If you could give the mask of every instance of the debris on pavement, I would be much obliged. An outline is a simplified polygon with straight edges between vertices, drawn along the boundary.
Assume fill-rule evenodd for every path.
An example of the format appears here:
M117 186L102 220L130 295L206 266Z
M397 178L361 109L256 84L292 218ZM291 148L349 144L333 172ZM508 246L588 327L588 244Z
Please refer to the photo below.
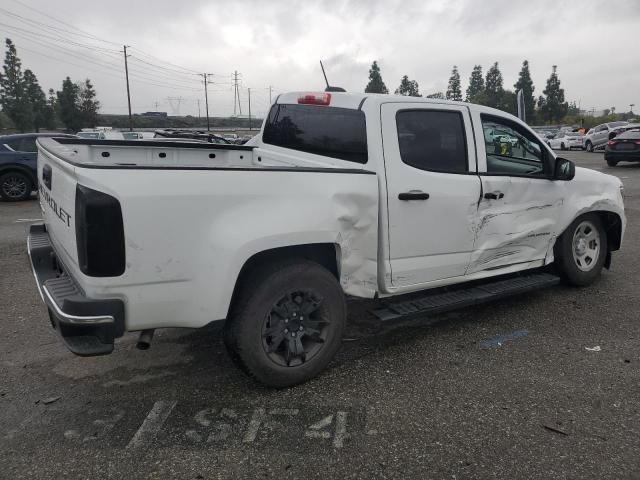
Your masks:
M586 347L584 348L588 351L595 352L599 352L601 351L601 347L599 346L595 346L593 347Z
M566 432L557 428L546 425L543 424L542 427L552 432L560 434L564 436L568 436L569 434Z
M491 348L496 348L501 347L504 343L520 338L528 336L528 330L520 330L507 334L503 335L499 335L491 339L480 341L480 347L484 349Z
M50 397L42 400L42 403L46 405L48 405L56 402L61 399L61 396L56 396L54 397Z

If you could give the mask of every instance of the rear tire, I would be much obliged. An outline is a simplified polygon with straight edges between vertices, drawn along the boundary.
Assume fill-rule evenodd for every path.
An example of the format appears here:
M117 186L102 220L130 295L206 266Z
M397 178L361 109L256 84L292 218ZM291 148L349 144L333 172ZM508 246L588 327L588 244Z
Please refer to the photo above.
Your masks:
M283 388L304 382L318 375L331 361L340 347L346 322L347 310L345 298L340 285L333 274L317 263L298 259L285 264L270 264L251 275L236 297L229 320L225 324L223 337L231 358L246 372L262 383L272 387Z
M587 141L585 145L585 148L587 152L593 153L594 149L593 150L593 145L591 141Z
M608 252L607 236L600 217L594 213L588 213L577 218L566 230L558 240L556 247L557 263L561 274L570 285L583 286L591 284L600 274Z
M610 159L606 159L606 162L608 166L613 167L617 166L618 162L617 160Z
M24 173L16 171L11 171L0 176L0 195L3 200L13 202L26 200L30 197L33 186L30 178Z
M566 150L565 144L563 143L561 143L560 148L560 149L564 151L565 150Z

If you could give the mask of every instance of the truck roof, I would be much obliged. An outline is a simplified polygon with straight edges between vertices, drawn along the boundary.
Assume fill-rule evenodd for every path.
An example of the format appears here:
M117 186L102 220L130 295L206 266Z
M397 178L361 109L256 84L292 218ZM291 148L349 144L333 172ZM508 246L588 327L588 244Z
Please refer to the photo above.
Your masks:
M399 95L351 92L298 91L283 93L277 97L275 103L280 104L295 104L304 103L352 109L376 108L384 103L395 102L429 104L439 105L446 104L468 107L472 110L478 111L484 113L510 117L520 122L517 117L504 111L484 106L461 101L455 101L443 99L422 97L415 97ZM303 97L308 100L300 101Z

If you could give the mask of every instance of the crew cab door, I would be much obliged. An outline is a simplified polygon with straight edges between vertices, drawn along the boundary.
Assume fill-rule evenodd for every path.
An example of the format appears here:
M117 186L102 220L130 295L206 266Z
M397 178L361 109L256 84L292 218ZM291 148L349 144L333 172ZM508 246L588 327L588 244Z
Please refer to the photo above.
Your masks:
M468 108L445 104L397 103L381 104L382 133L387 192L388 238L388 252L391 269L391 289L408 290L417 289L421 284L464 275L468 265L474 242L474 233L469 226L476 213L480 190L480 181L476 171L474 142Z
M476 136L479 172L482 183L482 196L478 205L478 214L474 223L475 238L474 249L467 274L533 262L542 265L558 233L556 226L566 189L565 182L550 180L555 159L534 133L512 119L473 112ZM497 141L486 133L497 130L503 133L512 140L507 143Z

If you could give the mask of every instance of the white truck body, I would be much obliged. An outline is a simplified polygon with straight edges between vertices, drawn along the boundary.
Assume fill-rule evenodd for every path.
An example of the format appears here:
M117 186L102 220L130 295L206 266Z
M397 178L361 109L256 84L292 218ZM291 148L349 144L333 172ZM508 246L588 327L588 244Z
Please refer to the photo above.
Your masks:
M224 146L141 141L39 140L38 178L48 175L50 187L40 183L40 196L46 233L62 268L89 299L119 299L124 306L124 332L167 327L199 327L228 317L238 279L254 256L278 249L325 247L332 251L340 284L346 294L365 298L386 297L541 267L553 262L555 241L575 219L587 212L600 212L612 228L609 250L618 249L624 231L625 219L619 179L591 170L576 168L573 180L553 179L556 156L522 121L506 113L477 105L420 98L345 93L315 94L320 104L303 107L362 116L367 127L364 163L264 142L264 130L281 112L294 111L308 95L290 92L275 99L271 114L250 146ZM79 185L116 198L122 213L125 266L116 276L88 276L79 265L76 216ZM400 125L401 118L409 126L442 114L456 126L457 140L442 132L434 151L466 159L458 171L427 170L406 163L419 134ZM494 128L496 123L519 139L510 156L487 140L484 130ZM322 123L328 137L334 131ZM505 167L512 173L493 172Z

